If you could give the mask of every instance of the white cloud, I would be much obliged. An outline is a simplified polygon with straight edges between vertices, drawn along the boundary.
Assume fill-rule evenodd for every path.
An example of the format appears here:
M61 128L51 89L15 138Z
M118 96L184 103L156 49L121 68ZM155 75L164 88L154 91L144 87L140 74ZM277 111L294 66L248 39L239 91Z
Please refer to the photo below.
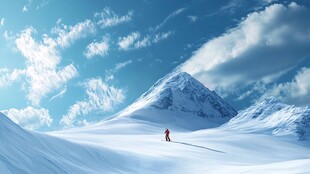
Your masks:
M23 12L27 12L28 10L28 9L25 5L22 10Z
M6 110L0 111L3 113L8 116L11 120L22 127L33 130L33 129L37 129L43 126L51 126L51 125L53 121L52 117L49 115L49 111L47 109L43 108L38 109L31 107L27 107L23 109L18 109L12 108L8 110Z
M32 3L32 0L26 0L27 2L27 4L23 6L22 11L24 12L28 12L29 9Z
M7 41L11 41L15 39L11 31L7 31L7 29L3 34L4 39Z
M198 17L193 15L188 15L190 16L187 16L191 22L196 22L198 19Z
M25 83L23 83L23 89L25 89L27 93L27 97L33 106L39 106L41 99L50 93L63 87L68 81L77 76L78 72L73 64L68 64L70 65L60 67L61 60L61 56L58 49L68 47L77 40L95 32L95 26L89 19L72 26L63 25L52 28L51 34L57 34L55 39L45 34L42 35L42 40L38 40L34 39L33 34L36 34L36 30L32 27L29 27L23 30L20 34L14 36L6 30L2 36L7 40L13 40L16 46L16 51L19 51L25 59L26 68L24 69L2 72L0 78L0 86L7 86L20 77L25 77ZM58 23L62 22L60 18L57 22Z
M89 35L90 34L94 34L96 30L96 28L92 21L90 20L86 20L84 21L79 23L73 26L65 26L67 25L58 26L52 29L52 33L53 33L59 36L58 37L56 40L56 43L62 47L64 48L70 46L72 43L81 38L83 38Z
M49 4L50 0L41 0L40 4L36 6L36 10L38 10L45 6L47 6Z
M98 22L97 23L101 28L105 28L115 26L122 23L131 21L132 20L133 12L132 10L127 13L126 15L122 16L120 16L114 13L111 9L105 7L101 13L95 13L95 17L98 18Z
M186 10L186 8L181 8L179 9L178 9L174 11L165 18L163 22L156 26L153 30L155 30L155 31L159 29L165 25L168 21L176 16L180 15L180 14Z
M119 63L117 63L115 67L113 72L116 72L120 70L121 69L122 69L128 65L132 63L132 61L130 60L127 61Z
M151 45L150 37L148 36L145 37L141 40L137 40L134 45L134 48L138 49L141 48L146 47Z
M134 45L134 44L140 37L140 33L138 32L132 32L131 34L125 37L119 38L119 43L118 41L119 49L125 50L129 50L132 45Z
M64 89L63 89L57 94L51 97L49 101L51 101L57 98L61 97L65 94L67 90L67 86L65 86Z
M221 12L226 11L231 12L229 13L233 13L239 8L243 5L243 2L240 2L243 0L230 0L226 5L222 6L220 10Z
M26 67L25 71L26 77L28 84L27 88L28 94L28 99L33 105L38 106L42 97L46 96L49 93L60 88L64 85L71 79L77 76L77 70L73 64L68 65L63 68L58 68L61 58L57 49L56 48L56 42L52 39L45 36L43 39L43 42L37 42L31 35L36 32L33 28L26 28L20 35L16 40L16 44L17 48L20 52L26 59Z
M17 80L22 77L22 76L25 75L26 70L25 72L25 70L21 70L15 69L12 71L8 70L10 69L5 68L1 68L0 71L0 87L3 87L8 86L13 82Z
M165 32L156 34L153 40L154 43L158 43L159 41L167 39L167 38L173 34L170 30L169 32Z
M270 89L266 89L266 93L265 91L264 94L261 98L265 98L269 96L275 96L282 99L284 102L289 103L305 105L305 104L309 104L310 100L310 80L309 82L310 76L310 68L303 67L297 74L291 82L289 82L278 84L274 86Z
M114 68L107 70L106 71L106 75L105 79L107 82L113 80L114 78L114 74L118 72L120 70L124 68L133 62L131 61L133 60L130 60L122 62L116 64Z
M3 18L1 18L0 23L0 29L3 25L4 26L5 19Z
M61 17L60 19L59 17L56 22L57 25L59 25L62 21Z
M69 108L68 113L62 117L60 123L66 127L71 127L77 124L78 123L77 118L79 116L83 115L87 115L94 112L99 112L99 113L113 110L114 107L118 104L119 104L123 102L125 98L125 93L123 89L119 89L113 86L110 86L102 81L100 78L94 78L89 80L85 83L83 85L85 88L87 96L84 100L80 101L78 101L73 105Z
M109 48L109 40L107 37L105 38L100 42L93 42L88 45L86 49L86 53L83 54L86 56L86 58L91 59L93 56L98 55L102 56L102 57L106 55L107 55Z
M227 91L242 88L260 81L264 83L271 83L293 68L301 62L309 52L310 48L310 34L309 32L310 22L307 17L310 15L310 10L294 3L287 6L276 4L266 7L263 11L251 13L241 22L234 28L224 34L205 43L201 48L197 50L191 58L179 67L180 70L188 72L201 81L207 86L212 89L219 89Z
M153 36L148 36L150 35L145 36L143 39L139 39L141 38L141 34L138 32L133 32L127 36L123 37L120 37L119 39L118 46L119 44L119 49L123 50L138 49L150 46L153 44L156 44L162 40L164 40L168 38L169 36L173 34L172 30L171 31L165 32L159 33Z

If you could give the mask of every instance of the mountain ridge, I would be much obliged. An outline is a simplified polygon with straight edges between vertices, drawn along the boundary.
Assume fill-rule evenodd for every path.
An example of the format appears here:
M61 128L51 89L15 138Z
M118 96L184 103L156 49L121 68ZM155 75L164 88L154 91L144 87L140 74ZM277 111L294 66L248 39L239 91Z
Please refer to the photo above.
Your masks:
M238 115L230 120L227 124L227 126L235 129L244 130L252 132L263 132L272 134L278 136L292 136L296 137L301 140L310 139L310 106L302 107L297 107L293 105L288 105L283 103L277 98L273 97L269 97L256 103L248 108L244 110L240 111Z

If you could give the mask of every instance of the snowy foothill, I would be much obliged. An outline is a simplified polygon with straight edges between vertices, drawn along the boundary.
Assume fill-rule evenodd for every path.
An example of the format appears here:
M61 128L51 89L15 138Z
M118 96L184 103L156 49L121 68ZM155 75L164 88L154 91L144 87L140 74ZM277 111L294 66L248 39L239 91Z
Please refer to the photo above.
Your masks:
M238 113L216 93L208 89L187 73L170 74L158 81L155 85L132 104L108 120L89 126L45 133L39 133L23 129L1 114L0 119L1 142L0 151L0 173L87 173L91 174L114 173L151 173L209 173L260 173L288 173L292 174L299 173L310 173L310 143L308 136L310 128L309 123L310 111L309 107L297 107L284 104L274 98L268 98ZM171 142L166 142L164 132L167 127L170 131Z

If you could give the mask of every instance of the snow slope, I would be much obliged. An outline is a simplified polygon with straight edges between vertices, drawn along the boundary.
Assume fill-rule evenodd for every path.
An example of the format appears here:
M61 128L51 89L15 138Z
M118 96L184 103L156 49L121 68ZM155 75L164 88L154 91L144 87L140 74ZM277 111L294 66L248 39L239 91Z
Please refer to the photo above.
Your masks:
M138 174L176 173L180 174L197 173L219 174L226 173L242 174L247 173L282 173L280 174L310 173L310 141L297 141L296 136L301 135L300 131L296 134L296 130L303 130L307 136L309 115L307 108L299 108L283 104L273 98L261 102L238 114L235 118L230 118L237 113L219 97L215 93L210 91L186 73L171 74L158 81L148 92L143 95L133 104L120 113L116 118L86 127L46 133L38 133L25 130L21 128L2 114L0 114L0 173L60 174L64 173L85 174L103 174L107 173ZM163 141L164 137L163 132L167 126L171 130L171 142Z
M180 173L178 174L201 173L215 174L224 173L285 173L289 174L302 173L310 173L310 153L309 144L305 144L287 139L266 134L254 133L248 133L235 130L228 131L224 127L185 132L183 131L171 130L171 136L172 142L163 141L164 137L163 133L164 129L159 128L151 133L139 127L122 127L132 133L131 134L118 133L117 130L112 133L101 128L89 127L67 131L55 132L51 133L52 135L73 141L75 143L105 148L109 148L112 151L117 152L121 151L136 154L131 159L139 159L144 158L144 162L140 163L131 163L133 168L139 169L135 172L127 171L123 173ZM131 132L137 128L141 130L138 132ZM111 128L118 125L111 124Z
M131 167L131 163L136 163L138 164L144 162L144 158L135 158L135 154L118 151L112 151L104 147L100 147L100 148L88 145L84 145L71 142L44 134L27 131L21 128L1 113L0 114L0 134L1 138L0 145L0 174L41 174L82 173L96 173L100 174L105 173L122 173L127 172L136 173L134 168ZM120 167L119 163L123 163Z

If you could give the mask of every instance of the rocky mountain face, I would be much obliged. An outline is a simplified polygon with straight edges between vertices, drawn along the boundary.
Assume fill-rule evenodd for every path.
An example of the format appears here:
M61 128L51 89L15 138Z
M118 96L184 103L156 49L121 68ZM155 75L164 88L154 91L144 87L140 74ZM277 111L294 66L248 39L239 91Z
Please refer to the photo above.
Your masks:
M122 112L120 115L135 115L135 113L144 110L161 112L162 111L168 111L170 115L174 115L170 113L175 113L178 115L191 115L193 119L197 117L203 118L207 120L209 119L221 124L227 121L236 115L237 115L237 111L233 108L227 103L219 96L213 91L211 91L198 81L187 73L183 72L179 73L170 74L161 79L152 86L149 91L145 93L135 102ZM138 118L143 119L143 117L141 116ZM145 117L149 117L146 114Z
M198 81L185 72L169 76L161 80L155 84L153 88L149 92L144 95L144 97L149 98L153 98L150 106L159 109L165 109L173 111L180 111L190 113L202 117L223 117L230 118L236 115L237 113L234 109L213 91L211 91Z

